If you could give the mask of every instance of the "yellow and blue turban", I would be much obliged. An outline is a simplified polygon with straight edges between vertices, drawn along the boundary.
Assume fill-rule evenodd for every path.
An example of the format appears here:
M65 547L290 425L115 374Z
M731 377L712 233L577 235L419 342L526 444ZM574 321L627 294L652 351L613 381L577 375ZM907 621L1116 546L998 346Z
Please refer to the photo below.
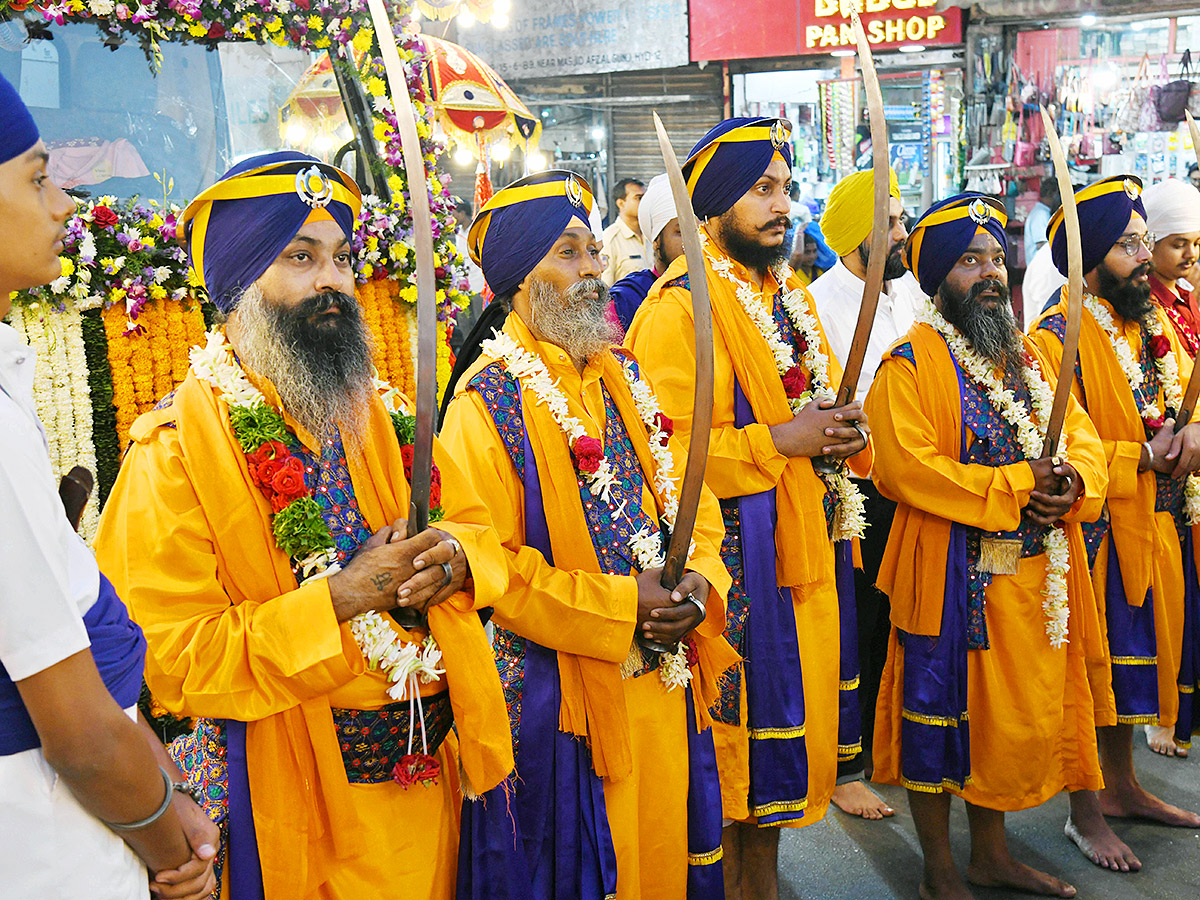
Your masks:
M25 104L11 83L0 74L0 164L7 162L25 153L39 141L39 132Z
M575 217L587 223L593 202L592 190L584 179L572 172L563 170L548 170L515 181L492 196L477 215L468 232L468 246L471 259L479 265L491 290L498 296L510 296L551 249Z
M361 207L361 194L350 175L309 155L294 151L281 151L254 156L234 166L188 205L178 223L179 238L186 241L193 268L200 276L215 306L228 313L236 304L243 291L261 277L307 221L331 220L340 226L349 241L353 241L355 222Z
M1144 221L1147 216L1142 199L1142 180L1129 174L1105 178L1076 190L1074 194L1080 223L1084 274L1096 268L1104 259L1118 238L1125 233L1132 213L1137 212ZM1068 272L1066 231L1063 226L1064 214L1061 206L1051 217L1047 229L1053 261L1057 269L1065 276Z
M964 193L939 202L930 207L914 224L903 254L905 265L917 278L923 292L930 296L934 295L976 235L983 233L991 234L1006 252L1008 245L1005 229L1007 218L1004 207L998 200L978 193Z
M710 130L692 149L682 168L695 213L701 219L725 213L763 176L775 155L779 154L787 165L790 178L793 156L790 142L791 124L786 119L763 117L738 117L725 120Z
M839 258L850 254L870 236L874 220L874 177L873 168L856 172L839 181L830 192L820 219L820 225L828 246ZM900 201L901 196L895 171L889 166L889 195Z

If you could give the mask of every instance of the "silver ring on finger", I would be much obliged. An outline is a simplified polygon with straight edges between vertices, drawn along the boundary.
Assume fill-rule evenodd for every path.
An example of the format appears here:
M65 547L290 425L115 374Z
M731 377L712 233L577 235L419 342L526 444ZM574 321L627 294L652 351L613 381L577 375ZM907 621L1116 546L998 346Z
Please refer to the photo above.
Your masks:
M457 557L462 550L461 546L455 538L451 537L447 537L441 542L448 544L452 550L452 559Z
M440 587L443 588L449 585L453 579L453 569L449 563L442 563L440 564L444 574L444 578Z
M865 444L869 443L869 432L865 429L857 422L851 422L851 426L857 431L862 438Z

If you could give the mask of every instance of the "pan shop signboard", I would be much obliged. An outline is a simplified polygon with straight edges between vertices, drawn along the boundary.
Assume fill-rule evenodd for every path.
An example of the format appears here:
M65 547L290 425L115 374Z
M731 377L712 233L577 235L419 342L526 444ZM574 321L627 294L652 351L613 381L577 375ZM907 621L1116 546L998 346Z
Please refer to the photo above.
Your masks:
M688 0L557 0L551 4L534 0L513 0L509 27L502 29L481 25L458 31L458 42L486 60L502 77L511 78L601 73L622 70L645 70L688 65Z
M736 28L728 14L727 0L693 0L689 6L692 60L736 59L824 54L854 47L856 43L850 21L851 12L859 13L872 49L883 50L914 45L933 47L962 43L962 11L958 7L936 10L937 0L798 0L739 0Z

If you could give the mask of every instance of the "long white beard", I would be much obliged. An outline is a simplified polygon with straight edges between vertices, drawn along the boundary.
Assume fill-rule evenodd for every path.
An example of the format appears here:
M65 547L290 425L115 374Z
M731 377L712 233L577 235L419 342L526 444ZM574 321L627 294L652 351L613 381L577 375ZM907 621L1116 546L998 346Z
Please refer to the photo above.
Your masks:
M532 278L528 291L533 326L548 341L560 347L575 361L586 362L618 342L620 333L607 316L607 287L598 279L584 279L565 291L560 291L547 282ZM598 297L595 301L585 295L594 291Z

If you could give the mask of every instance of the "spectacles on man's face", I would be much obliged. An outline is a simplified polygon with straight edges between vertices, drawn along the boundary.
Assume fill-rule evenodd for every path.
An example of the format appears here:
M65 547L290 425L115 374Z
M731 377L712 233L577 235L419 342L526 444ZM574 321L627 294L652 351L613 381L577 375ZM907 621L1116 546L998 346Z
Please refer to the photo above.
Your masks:
M1115 246L1119 246L1123 248L1125 252L1129 257L1133 257L1137 255L1139 244L1144 245L1148 251L1153 251L1156 244L1156 238L1154 234L1150 232L1146 232L1140 235L1135 234L1124 236L1119 240L1115 242Z

